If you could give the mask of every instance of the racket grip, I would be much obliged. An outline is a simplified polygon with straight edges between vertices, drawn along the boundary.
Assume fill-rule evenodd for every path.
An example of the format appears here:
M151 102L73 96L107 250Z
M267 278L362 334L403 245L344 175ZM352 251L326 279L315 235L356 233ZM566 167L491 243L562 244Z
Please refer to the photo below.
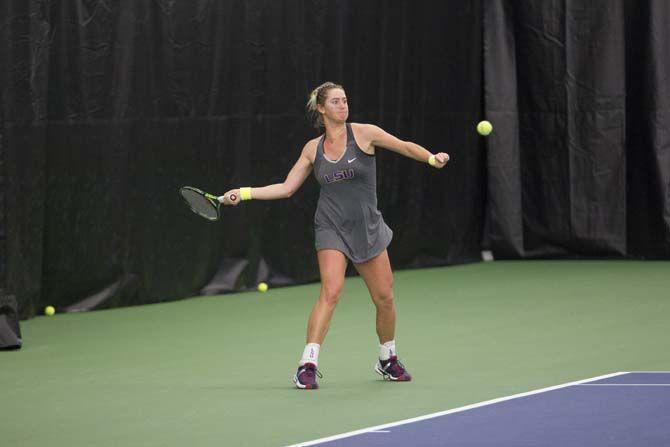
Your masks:
M225 198L225 195L223 195L218 197L217 196L217 200L221 203L223 203ZM230 194L229 198L231 201L235 201L237 198L236 194Z

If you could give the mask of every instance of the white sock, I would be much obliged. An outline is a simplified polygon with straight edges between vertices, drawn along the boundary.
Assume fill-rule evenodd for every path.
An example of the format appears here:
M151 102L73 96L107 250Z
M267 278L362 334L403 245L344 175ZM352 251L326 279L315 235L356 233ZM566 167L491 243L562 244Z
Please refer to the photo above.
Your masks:
M391 356L395 356L397 355L395 343L395 340L392 340L380 345L380 360L389 360Z
M316 343L308 343L305 347L302 357L299 364L301 366L307 363L312 363L316 366L318 366L318 360L320 345Z

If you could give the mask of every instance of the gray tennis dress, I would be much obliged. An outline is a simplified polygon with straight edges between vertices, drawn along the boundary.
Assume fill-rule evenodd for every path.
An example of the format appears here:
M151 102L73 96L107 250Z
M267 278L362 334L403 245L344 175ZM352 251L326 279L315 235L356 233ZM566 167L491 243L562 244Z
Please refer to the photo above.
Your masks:
M369 260L380 254L392 240L393 232L385 223L381 214L377 208L376 181L376 167L375 156L364 153L355 141L351 125L346 123L347 139L345 150L337 161L332 161L326 158L324 152L324 143L325 135L319 140L314 165L314 173L321 187L315 218L315 242L316 250L327 249L335 249L341 251L354 263L361 263Z

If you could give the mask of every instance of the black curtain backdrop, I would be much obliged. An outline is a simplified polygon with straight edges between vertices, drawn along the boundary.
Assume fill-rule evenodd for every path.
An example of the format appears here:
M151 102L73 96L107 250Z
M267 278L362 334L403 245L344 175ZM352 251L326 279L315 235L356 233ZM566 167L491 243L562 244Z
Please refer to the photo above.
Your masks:
M290 201L252 202L225 212L223 221L211 224L188 212L175 191L185 183L220 193L234 186L261 185L282 181L307 139L316 135L302 114L309 90L327 79L345 84L350 101L352 121L376 123L397 136L453 155L449 168L440 172L384 150L378 153L379 206L396 235L389 251L395 269L477 261L482 244L500 258L627 257L653 259L670 258L670 35L670 7L665 0L443 1L117 1L113 2L11 0L0 2L0 289L17 296L22 317L31 316L45 305L99 308L172 300L212 291L243 289L266 277L277 284L318 280L311 225L319 189L311 178ZM482 112L494 123L494 134L483 140L472 131Z
M375 123L401 138L417 142L434 151L447 150L454 161L442 172L389 152L378 151L379 207L396 234L389 251L395 268L462 263L478 260L484 213L483 150L473 129L481 108L481 1L200 1L66 1L9 0L0 3L0 182L5 213L0 216L3 271L8 292L17 296L22 317L29 317L49 303L62 309L86 299L99 308L172 300L197 295L224 268L249 261L233 288L253 286L261 263L274 275L297 283L318 280L312 223L318 192L317 183L311 178L291 200L250 203L225 211L222 222L208 223L188 211L177 194L178 187L187 183L219 194L234 186L261 185L282 181L308 139L316 135L304 118L304 104L311 89L327 79L344 84L349 97L352 121Z
M487 146L487 172L488 176L486 242L498 258L573 257L609 257L666 258L670 256L670 128L668 83L670 79L670 5L664 0L589 0L519 1L489 0L484 15L485 114L496 126Z
M640 2L627 1L625 5L626 27L626 132L627 230L628 252L635 256L653 258L670 258L670 3L662 0Z

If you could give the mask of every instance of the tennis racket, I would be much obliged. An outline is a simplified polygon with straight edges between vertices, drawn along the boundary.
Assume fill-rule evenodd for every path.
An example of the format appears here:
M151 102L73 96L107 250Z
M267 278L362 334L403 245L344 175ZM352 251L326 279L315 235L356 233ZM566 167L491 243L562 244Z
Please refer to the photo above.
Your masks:
M211 221L219 220L220 216L220 207L221 203L218 197L193 187L185 186L179 189L182 197L193 212ZM236 201L236 196L232 193L229 198L233 201Z

